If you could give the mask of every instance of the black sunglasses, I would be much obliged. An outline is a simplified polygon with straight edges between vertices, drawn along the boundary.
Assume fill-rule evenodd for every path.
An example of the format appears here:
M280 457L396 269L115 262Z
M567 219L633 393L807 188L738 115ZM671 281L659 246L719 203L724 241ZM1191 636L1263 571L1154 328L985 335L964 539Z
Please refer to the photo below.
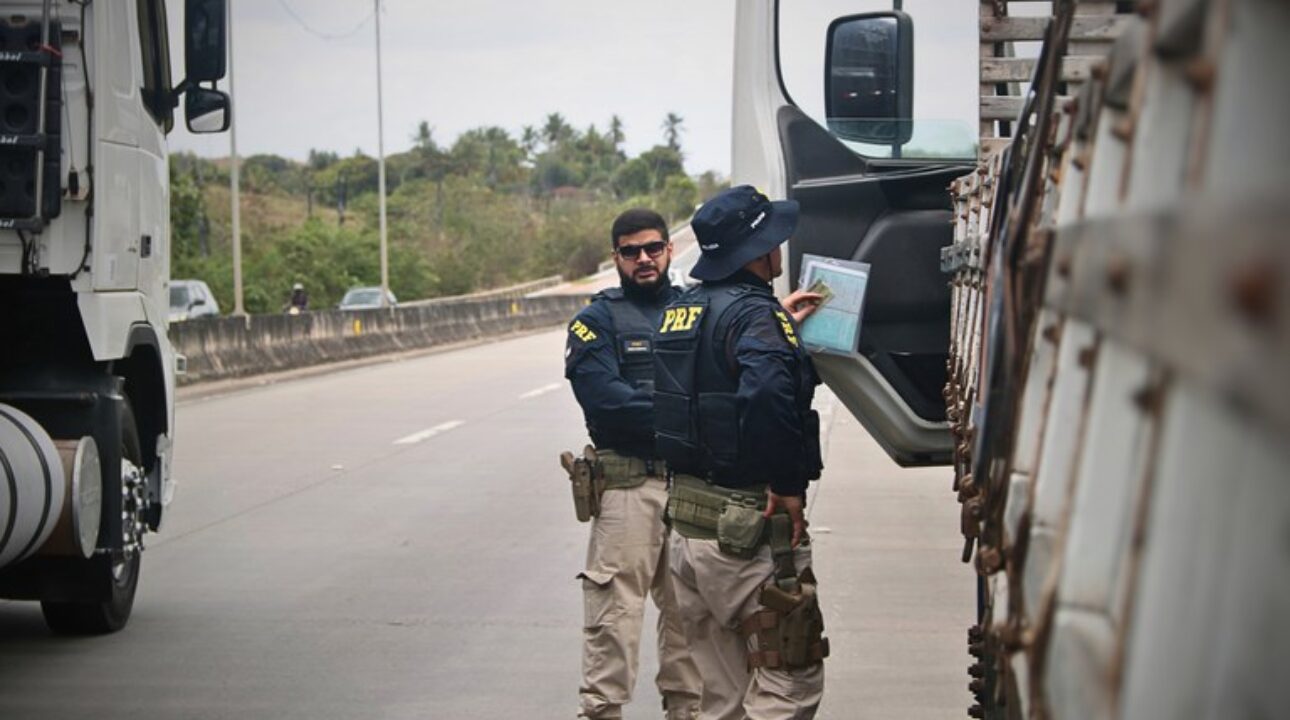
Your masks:
M623 259L635 261L639 258L642 250L652 258L658 258L665 250L668 244L663 241L653 241L639 245L619 246L616 251Z

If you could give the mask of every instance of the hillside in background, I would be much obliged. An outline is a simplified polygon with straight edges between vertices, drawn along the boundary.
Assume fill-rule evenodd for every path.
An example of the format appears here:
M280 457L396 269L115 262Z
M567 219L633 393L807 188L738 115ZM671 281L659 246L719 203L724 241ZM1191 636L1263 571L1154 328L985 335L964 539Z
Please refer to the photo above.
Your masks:
M616 214L631 206L653 207L673 223L686 219L697 203L725 185L712 171L693 179L684 173L680 116L669 113L663 122L664 142L632 158L623 151L622 124L615 115L603 133L594 126L578 131L553 112L539 129L528 125L517 138L500 127L482 127L462 133L449 145L441 145L426 122L416 130L413 149L386 158L387 206L391 290L402 300L466 293L556 274L573 277L589 274L610 254L609 227ZM379 284L378 163L360 152L344 158L333 152L312 150L306 163L266 154L247 157L241 163L241 218L245 304L249 313L279 312L295 282L304 283L314 308L334 306L348 287ZM172 278L202 278L212 287L223 310L233 308L229 159L204 159L188 153L171 156Z

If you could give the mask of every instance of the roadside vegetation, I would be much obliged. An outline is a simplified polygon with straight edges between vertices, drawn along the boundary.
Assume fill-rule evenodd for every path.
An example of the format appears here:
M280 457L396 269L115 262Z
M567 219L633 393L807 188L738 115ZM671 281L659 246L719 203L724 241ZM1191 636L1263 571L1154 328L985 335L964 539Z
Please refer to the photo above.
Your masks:
M551 113L540 126L527 126L516 136L499 127L476 127L443 144L425 121L416 130L410 151L386 156L387 204L391 290L401 299L427 298L486 289L556 274L571 278L591 273L609 254L609 227L614 215L635 204L653 207L674 223L686 219L696 204L726 184L712 171L691 179L683 170L682 117L670 112L661 124L663 142L632 158L626 154L621 120L615 115L604 129L571 127L559 113ZM241 214L244 296L248 313L280 311L295 281L305 284L313 308L333 307L349 286L379 284L378 160L356 151L348 157L314 149L304 163L268 154L243 157L241 168ZM172 277L206 280L225 310L233 307L229 161L179 153L171 158Z

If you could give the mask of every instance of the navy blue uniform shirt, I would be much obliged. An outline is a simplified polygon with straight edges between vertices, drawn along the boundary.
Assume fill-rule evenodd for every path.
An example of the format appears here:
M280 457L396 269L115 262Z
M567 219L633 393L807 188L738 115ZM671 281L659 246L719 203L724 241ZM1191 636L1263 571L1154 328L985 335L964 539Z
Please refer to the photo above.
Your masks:
M597 299L577 314L568 327L565 355L565 374L583 411L589 429L594 428L592 440L596 445L641 458L654 458L652 389L633 387L620 370L616 332L608 300ZM630 285L624 288L626 298L640 308L650 321L650 329L657 327L666 306L681 293L670 284L655 291L645 291Z
M797 324L774 298L769 284L753 274L742 270L719 284L741 284L754 286L769 297L769 302L746 301L728 311L736 314L723 341L728 362L738 370L738 397L741 421L739 438L740 468L746 473L744 485L766 483L779 495L802 495L807 483L799 477L805 453L803 418L800 408L810 408L818 380L809 356L800 344ZM803 372L810 376L806 383L801 380Z

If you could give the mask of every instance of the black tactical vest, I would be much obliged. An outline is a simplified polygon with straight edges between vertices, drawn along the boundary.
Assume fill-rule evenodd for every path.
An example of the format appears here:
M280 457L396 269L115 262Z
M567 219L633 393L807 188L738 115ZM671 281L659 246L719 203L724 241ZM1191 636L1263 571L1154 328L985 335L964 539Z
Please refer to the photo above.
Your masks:
M611 288L600 292L593 299L607 300L614 327L615 348L622 377L636 389L652 390L654 385L654 371L652 355L654 320L647 312L627 298L621 288Z
M710 479L718 484L734 487L742 485L739 446L742 419L737 401L738 379L733 347L725 346L732 320L750 303L766 307L767 312L784 313L777 300L768 292L747 284L700 285L688 291L667 308L655 338L654 355L656 384L654 394L656 451L676 471ZM809 406L816 382L813 367L804 347L794 346L799 357L796 399L801 416L805 458L798 481L817 478L821 469L818 416Z

